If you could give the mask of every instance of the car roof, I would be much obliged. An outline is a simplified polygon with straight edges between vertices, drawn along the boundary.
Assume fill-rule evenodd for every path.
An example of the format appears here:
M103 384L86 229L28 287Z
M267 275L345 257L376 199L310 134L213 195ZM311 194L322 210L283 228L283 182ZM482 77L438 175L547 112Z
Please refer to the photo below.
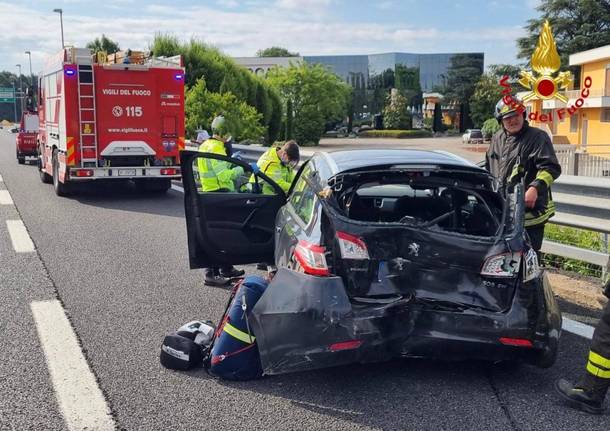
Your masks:
M328 152L316 153L315 157L325 159L333 175L350 170L376 166L403 164L440 165L447 167L463 168L477 172L484 172L484 170L471 162L454 154L445 151L435 150L397 149L358 149L356 150L343 150Z

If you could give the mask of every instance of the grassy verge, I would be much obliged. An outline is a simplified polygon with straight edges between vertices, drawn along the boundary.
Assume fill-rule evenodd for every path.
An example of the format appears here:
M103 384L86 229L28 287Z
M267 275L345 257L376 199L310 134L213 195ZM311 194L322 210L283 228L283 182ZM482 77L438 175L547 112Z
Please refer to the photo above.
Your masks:
M590 250L605 252L607 251L603 240L603 235L597 232L580 229L559 226L552 224L548 224L545 229L545 238L551 241ZM600 277L602 270L600 266L578 260L566 258L560 256L545 254L544 259L544 263L549 266L590 276Z

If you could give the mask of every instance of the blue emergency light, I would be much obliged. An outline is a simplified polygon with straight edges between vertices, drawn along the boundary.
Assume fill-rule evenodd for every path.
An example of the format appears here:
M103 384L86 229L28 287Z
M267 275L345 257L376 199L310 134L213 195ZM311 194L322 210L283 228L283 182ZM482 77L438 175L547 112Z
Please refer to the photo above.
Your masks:
M65 69L65 74L68 76L72 76L76 73L74 69Z
M176 74L175 77L176 80L182 80L184 77L184 75L182 74Z

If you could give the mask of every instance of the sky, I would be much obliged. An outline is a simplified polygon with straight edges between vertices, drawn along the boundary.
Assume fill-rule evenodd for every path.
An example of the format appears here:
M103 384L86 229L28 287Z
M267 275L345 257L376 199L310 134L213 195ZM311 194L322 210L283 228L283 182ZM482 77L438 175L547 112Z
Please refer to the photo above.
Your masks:
M460 52L484 52L486 65L500 63L516 64L522 61L517 58L516 38L525 35L523 27L528 20L540 15L535 9L539 0L492 1L488 0L376 0L371 1L349 0L175 0L171 1L153 0L22 0L10 3L0 0L0 69L17 73L16 64L20 63L24 74L29 73L29 61L25 51L31 51L33 73L41 70L45 57L62 49L59 14L52 12L56 7L63 10L64 37L66 45L82 46L104 33L124 49L147 50L156 32L172 34L184 40L197 38L215 46L230 56L254 56L258 49L274 46L281 46L304 55L366 54L388 52L433 53Z

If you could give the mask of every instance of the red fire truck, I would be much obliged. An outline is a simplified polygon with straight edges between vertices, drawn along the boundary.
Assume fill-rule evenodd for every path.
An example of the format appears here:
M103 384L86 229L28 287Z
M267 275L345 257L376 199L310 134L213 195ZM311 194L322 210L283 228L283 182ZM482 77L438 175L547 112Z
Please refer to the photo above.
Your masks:
M63 196L69 194L72 183L96 180L113 181L130 178L140 189L164 191L171 187L171 178L180 178L179 157L184 145L184 70L181 57L139 57L130 63L110 64L103 55L93 56L89 49L67 48L47 60L39 81L38 107L40 127L38 138L38 166L42 183L53 183L56 194Z
M16 140L16 156L19 164L25 164L26 157L37 157L37 136L39 128L39 119L36 112L24 111L22 115L19 131Z

